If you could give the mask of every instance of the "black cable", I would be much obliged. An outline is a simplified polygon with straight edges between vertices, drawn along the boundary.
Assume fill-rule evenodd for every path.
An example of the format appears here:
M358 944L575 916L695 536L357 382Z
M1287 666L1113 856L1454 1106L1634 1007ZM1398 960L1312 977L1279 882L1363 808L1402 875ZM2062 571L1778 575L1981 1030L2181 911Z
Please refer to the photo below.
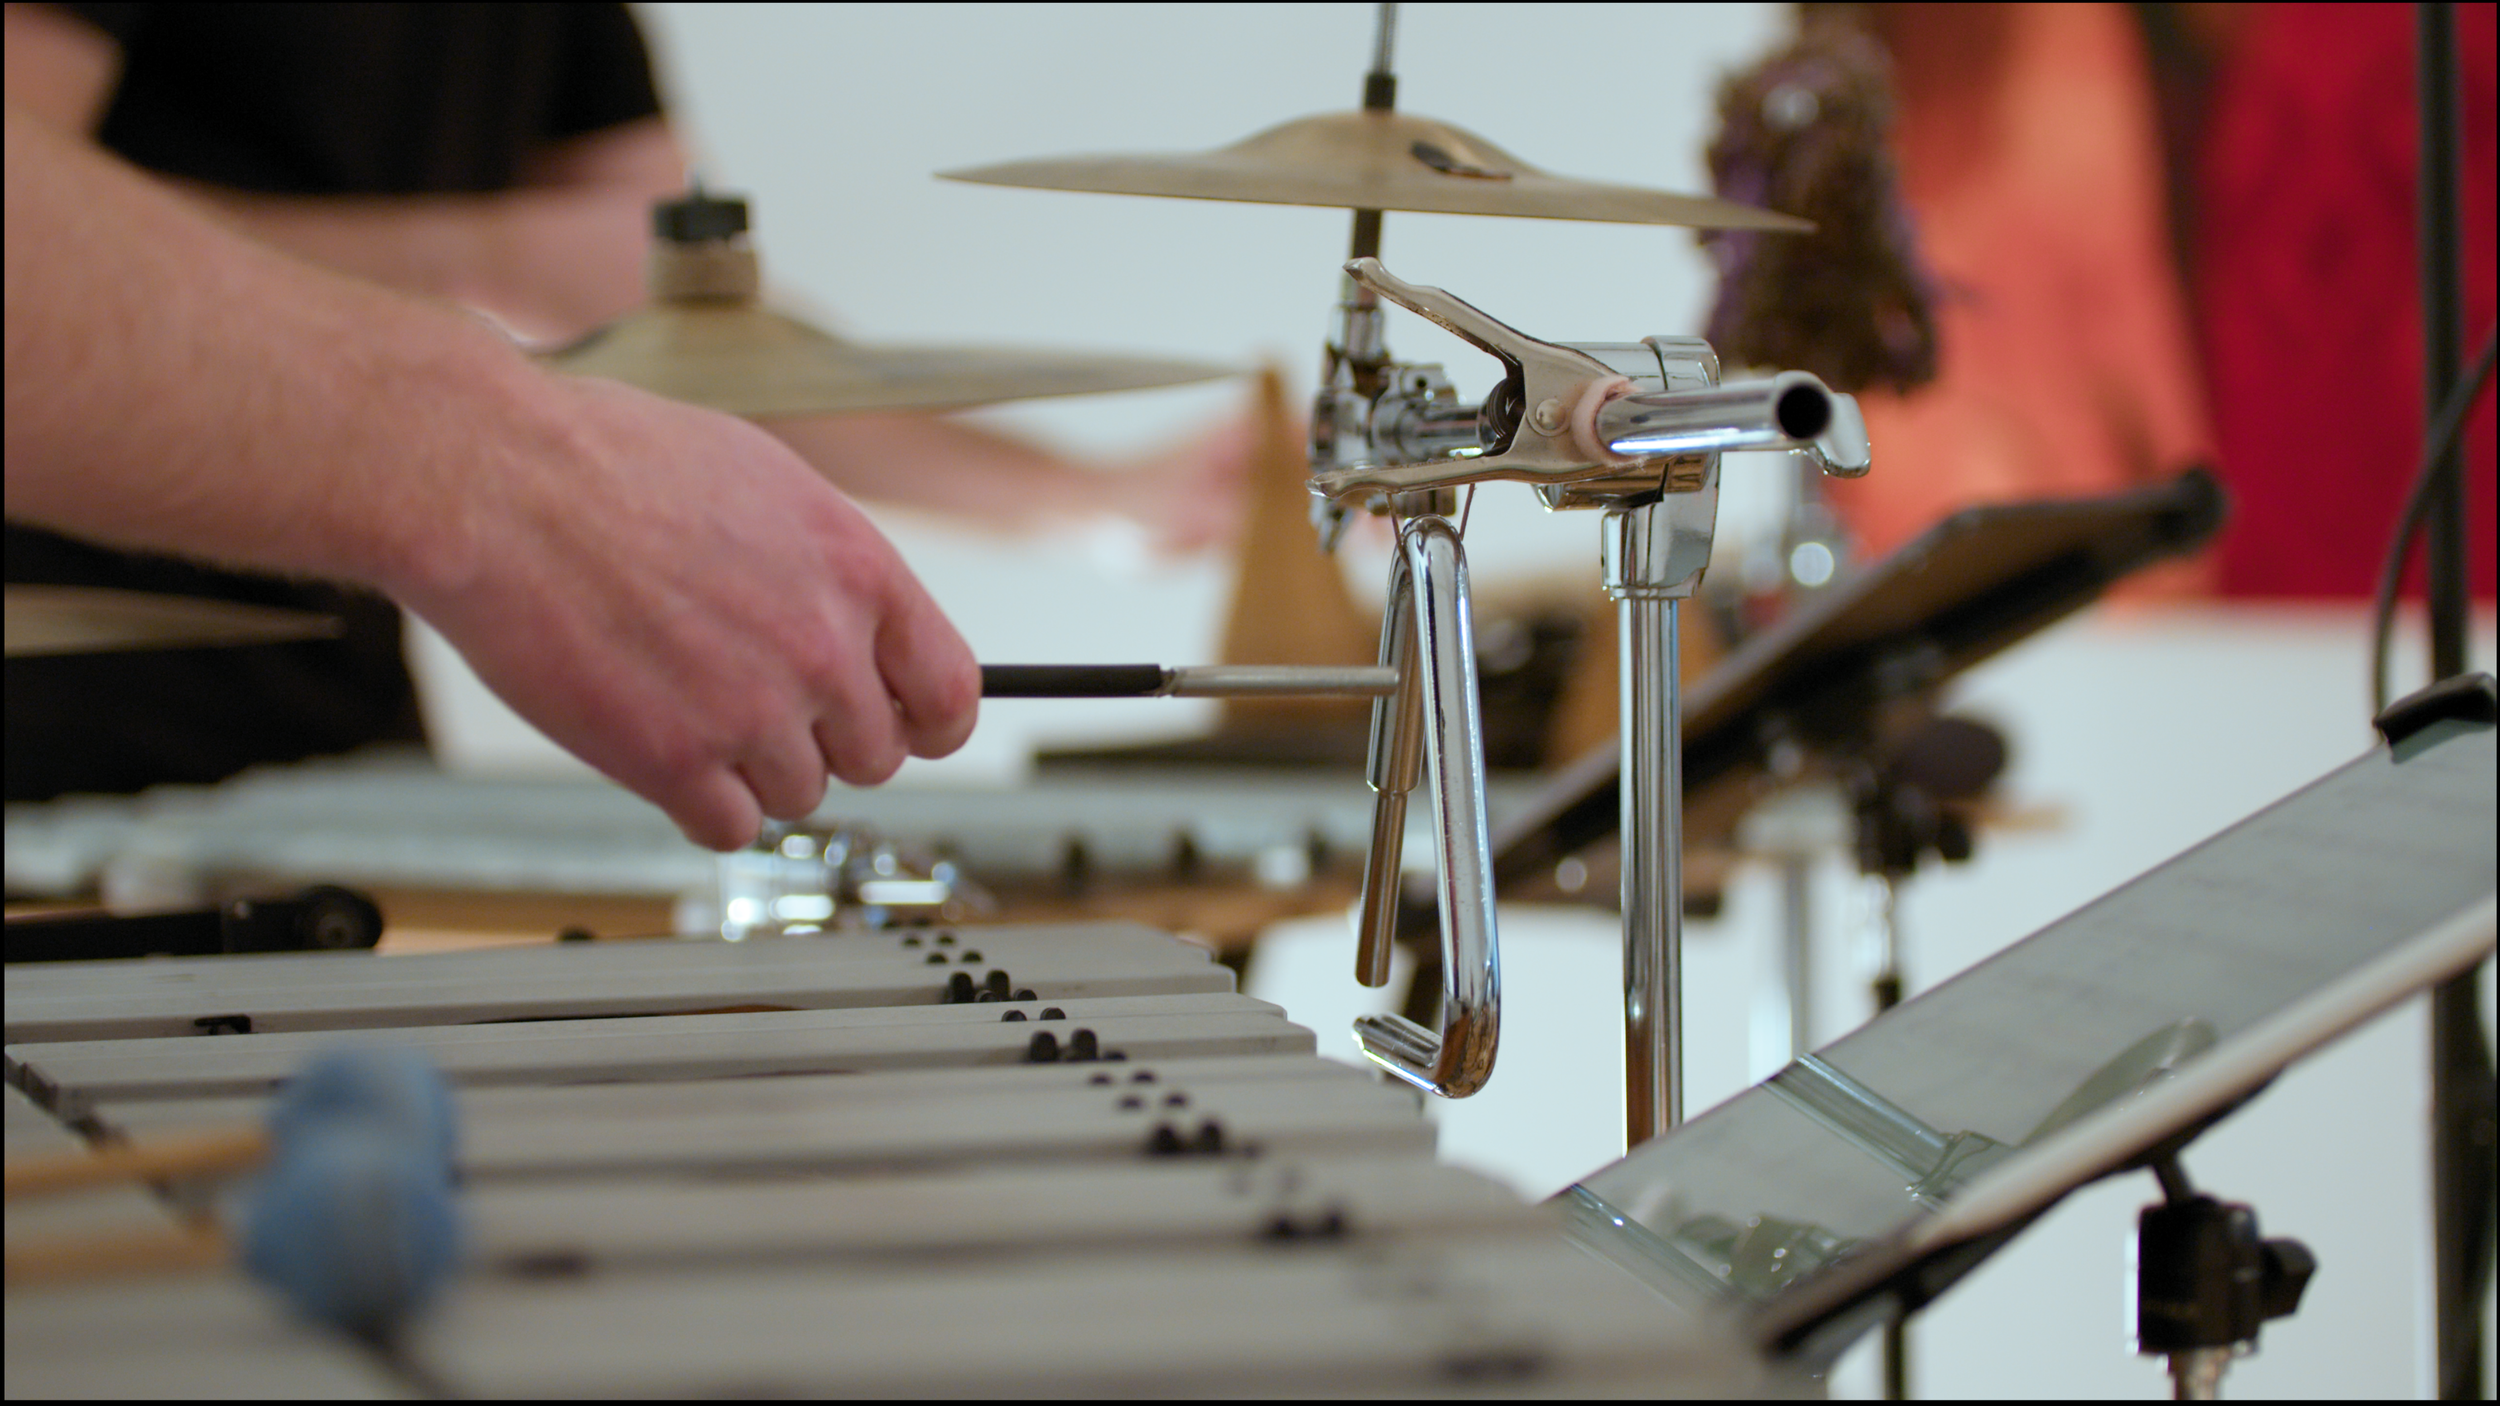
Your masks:
M2395 605L2405 566L2435 497L2439 465L2453 451L2468 414L2494 370L2495 341L2500 341L2500 328L2489 334L2472 368L2451 389L2433 422L2417 474L2404 506L2382 570L2375 599L2372 663L2373 713L2384 711L2390 701L2387 680Z

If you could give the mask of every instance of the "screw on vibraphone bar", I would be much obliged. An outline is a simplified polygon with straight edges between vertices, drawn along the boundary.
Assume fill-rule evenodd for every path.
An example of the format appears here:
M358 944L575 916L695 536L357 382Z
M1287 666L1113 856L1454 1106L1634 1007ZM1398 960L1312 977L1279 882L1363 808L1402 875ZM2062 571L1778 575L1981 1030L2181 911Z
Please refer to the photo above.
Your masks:
M1028 1018L1023 1012L1016 1010L1010 1010L1002 1013L1001 1022L1013 1022L1024 1021Z
M1133 1094L1121 1097L1116 1105L1120 1111L1138 1111L1144 1109L1144 1100L1139 1096Z
M971 1002L975 996L974 981L968 973L959 971L951 974L940 1002L946 1004L961 1004Z
M1020 1002L1031 1001L1037 999L1037 993L1032 988L1018 988L1012 994L1011 999Z
M1212 1118L1201 1123L1197 1133L1191 1143L1191 1150L1202 1155L1218 1155L1224 1151L1224 1136L1220 1124Z
M1012 980L1005 971L993 968L984 976L984 985L992 999L1004 1001L1011 996ZM966 952L963 960L970 961L978 958L978 953Z
M1162 1100L1163 1106L1174 1108L1185 1107L1188 1103L1188 1096L1185 1092L1175 1091L1166 1095Z
M1029 1042L1025 1057L1027 1063L1047 1063L1058 1062L1060 1058L1059 1042L1053 1032L1035 1032Z
M1093 1061L1101 1056L1096 1034L1089 1029L1077 1029L1071 1033L1067 1058L1073 1061Z
M950 946L955 944L957 940L955 934L948 932L941 932L936 935L935 940L938 945L945 946Z
M1140 1069L1133 1072L1130 1077L1130 1082L1140 1084L1157 1082L1157 1077L1154 1071L1150 1069Z
M932 952L925 959L925 965L945 965L948 960L944 953Z
M900 939L900 945L906 948L916 948L923 945L923 939L917 935L906 935Z
M1066 1014L1063 1008L1054 1006L1045 1008L1040 1012L1039 1019L1046 1021L1067 1019Z
M1115 1082L1112 1076L1106 1073L1098 1073L1088 1077L1088 1085L1110 1085Z

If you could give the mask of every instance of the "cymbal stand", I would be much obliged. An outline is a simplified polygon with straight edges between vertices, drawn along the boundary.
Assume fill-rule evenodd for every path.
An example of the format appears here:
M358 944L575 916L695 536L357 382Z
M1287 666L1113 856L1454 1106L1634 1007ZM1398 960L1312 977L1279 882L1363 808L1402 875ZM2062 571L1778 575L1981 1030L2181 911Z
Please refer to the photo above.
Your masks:
M1463 551L1436 498L1490 480L1530 483L1550 509L1600 509L1604 586L1618 603L1621 634L1627 1135L1636 1144L1680 1121L1681 764L1676 609L1697 587L1715 531L1719 454L1735 448L1802 451L1828 474L1863 474L1870 458L1855 403L1802 372L1722 386L1715 354L1699 339L1654 337L1638 343L1556 344L1525 336L1443 290L1406 284L1369 256L1346 264L1350 284L1374 297L1364 331L1379 390L1364 401L1346 368L1357 325L1354 297L1314 418L1312 489L1331 517L1358 503L1401 519L1380 657L1403 681L1399 694L1375 703L1370 779L1379 796L1358 921L1357 980L1384 984L1398 888L1398 843L1419 750L1430 763L1441 869L1444 999L1439 1035L1399 1016L1366 1017L1356 1028L1366 1056L1427 1091L1463 1097L1489 1076L1498 1035L1498 967L1482 789L1483 765ZM1439 367L1392 363L1379 340L1377 298L1421 314L1502 362L1507 375L1481 406L1460 405Z

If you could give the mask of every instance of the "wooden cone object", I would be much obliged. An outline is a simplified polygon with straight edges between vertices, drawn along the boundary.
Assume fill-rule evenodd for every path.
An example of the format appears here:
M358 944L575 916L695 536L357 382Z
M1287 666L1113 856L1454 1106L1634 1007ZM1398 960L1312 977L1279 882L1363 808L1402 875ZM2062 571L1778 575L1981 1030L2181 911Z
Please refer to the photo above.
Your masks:
M1282 372L1271 363L1258 373L1257 434L1244 487L1246 502L1235 550L1236 580L1220 647L1220 660L1226 664L1358 666L1376 663L1379 621L1352 598L1334 557L1320 550L1310 521L1307 460L1298 421L1289 404ZM1228 699L1223 716L1223 730L1258 732L1313 725L1343 725L1368 713L1364 699Z
M1617 670L1619 647L1618 607L1600 591L1591 589L1581 646L1557 702L1546 745L1545 765L1558 767L1614 739L1619 725L1620 682ZM1690 689L1728 653L1714 620L1698 600L1688 600L1678 611L1680 678L1683 686Z

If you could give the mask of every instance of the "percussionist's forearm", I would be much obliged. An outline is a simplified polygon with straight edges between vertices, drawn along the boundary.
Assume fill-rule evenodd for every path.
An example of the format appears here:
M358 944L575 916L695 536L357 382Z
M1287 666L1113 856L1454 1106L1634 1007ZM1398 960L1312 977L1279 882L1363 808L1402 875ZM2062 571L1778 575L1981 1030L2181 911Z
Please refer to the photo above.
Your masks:
M1028 529L1053 519L1087 516L1104 511L1118 475L1086 470L1047 450L973 425L925 414L862 413L832 417L798 417L761 423L845 490L859 496L908 507L945 511L997 529Z
M560 432L533 423L535 370L493 330L460 313L318 268L236 235L137 172L12 110L6 119L6 484L8 516L114 545L180 553L233 565L365 582L387 590L460 576L472 534L462 515L464 477L496 472L485 448Z
M570 340L642 303L652 203L684 189L684 155L662 119L652 118L574 140L533 159L524 185L491 194L293 197L247 193L195 182L169 182L245 234L314 261L391 287L436 296L487 312L530 340Z

